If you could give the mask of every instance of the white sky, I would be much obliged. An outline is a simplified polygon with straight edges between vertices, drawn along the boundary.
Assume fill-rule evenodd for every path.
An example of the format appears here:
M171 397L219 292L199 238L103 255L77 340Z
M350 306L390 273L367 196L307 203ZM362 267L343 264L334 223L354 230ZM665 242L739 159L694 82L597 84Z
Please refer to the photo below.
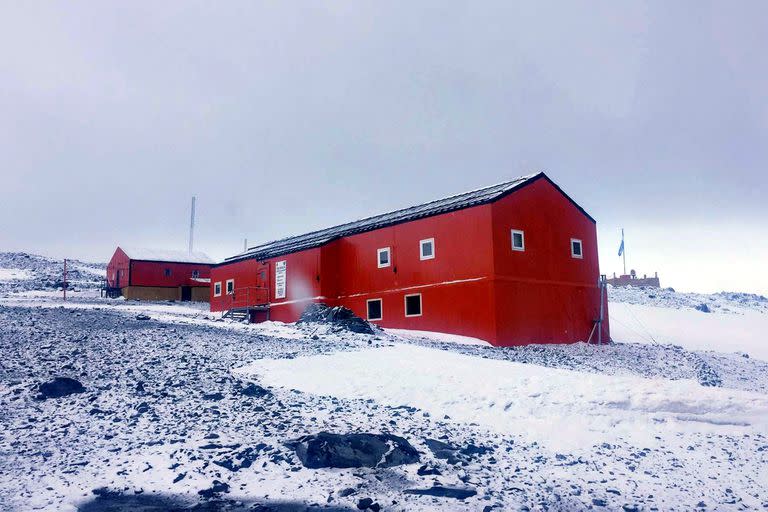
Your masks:
M244 236L253 244L386 211L543 170L598 220L603 272L620 271L619 228L626 228L629 265L641 274L659 272L663 285L683 290L735 290L768 293L766 222L768 112L767 5L763 2L481 2L329 2L317 3L235 2L0 2L0 250L24 250L51 255L106 260L117 244L185 249L190 196L198 195L197 248L218 259L240 251Z

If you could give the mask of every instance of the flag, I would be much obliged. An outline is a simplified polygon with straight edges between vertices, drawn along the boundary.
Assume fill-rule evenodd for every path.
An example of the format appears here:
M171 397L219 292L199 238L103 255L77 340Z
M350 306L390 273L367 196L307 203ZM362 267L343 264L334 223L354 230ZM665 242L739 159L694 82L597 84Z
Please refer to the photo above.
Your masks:
M618 252L618 256L622 256L622 255L624 252L624 230L622 227L621 232L622 237L621 239L621 243Z

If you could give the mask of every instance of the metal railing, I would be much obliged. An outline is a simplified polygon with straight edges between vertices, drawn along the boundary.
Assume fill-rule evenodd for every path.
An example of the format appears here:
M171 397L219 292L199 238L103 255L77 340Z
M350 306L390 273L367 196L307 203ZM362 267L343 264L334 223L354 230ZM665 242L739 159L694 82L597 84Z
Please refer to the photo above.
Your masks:
M237 288L230 294L228 294L229 300L227 309L237 309L248 308L267 305L269 301L269 295L267 287L240 287L242 288Z

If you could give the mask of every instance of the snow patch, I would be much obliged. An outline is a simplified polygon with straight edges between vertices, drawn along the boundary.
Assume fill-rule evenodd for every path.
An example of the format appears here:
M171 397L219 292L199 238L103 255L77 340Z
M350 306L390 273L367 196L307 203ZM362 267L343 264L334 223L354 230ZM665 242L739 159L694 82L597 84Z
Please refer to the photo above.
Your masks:
M473 357L424 347L397 344L389 347L281 360L260 360L232 371L238 375L259 379L263 384L348 399L373 399L380 403L393 406L408 405L422 409L437 417L449 416L453 421L482 424L502 433L515 433L550 449L575 451L605 442L629 441L641 446L657 446L665 440L710 429L714 433L768 433L768 399L765 395L743 391L703 387L691 380L674 381L627 376L609 376Z

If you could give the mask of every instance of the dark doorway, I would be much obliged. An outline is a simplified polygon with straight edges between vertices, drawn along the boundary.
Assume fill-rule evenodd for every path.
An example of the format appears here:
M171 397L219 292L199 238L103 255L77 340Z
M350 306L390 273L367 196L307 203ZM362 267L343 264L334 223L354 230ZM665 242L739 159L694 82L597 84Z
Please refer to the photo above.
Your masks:
M181 289L181 301L191 301L192 299L192 288L188 286L182 286Z
M116 288L120 288L121 286L120 287L121 270L116 270L116 274L114 286Z

